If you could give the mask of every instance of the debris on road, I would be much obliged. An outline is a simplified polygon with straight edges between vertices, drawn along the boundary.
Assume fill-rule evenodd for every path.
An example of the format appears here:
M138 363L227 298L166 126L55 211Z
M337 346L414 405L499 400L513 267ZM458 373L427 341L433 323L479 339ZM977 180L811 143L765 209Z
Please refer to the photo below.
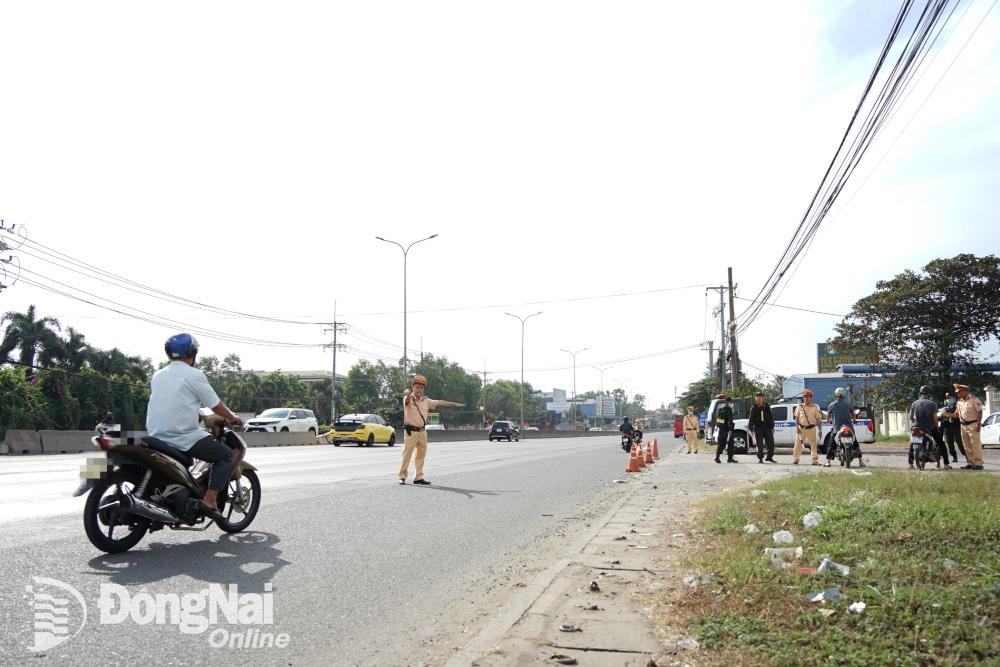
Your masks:
M577 632L582 632L582 628L572 624L562 624L559 629L562 632L570 633Z
M852 604L848 607L848 611L859 615L864 613L866 609L866 603L862 602L857 602Z
M577 665L578 663L576 659L570 656L563 654L557 654L559 653L551 655L549 659L553 660L559 664L566 665Z
M797 547L768 547L764 548L764 557L771 557L790 558L797 559L802 557L803 551L802 546Z
M596 580L592 580L589 586L589 591L592 592L600 592L601 590Z
M837 610L824 608L825 609L820 609L819 612L823 616L828 618L836 613L836 611Z
M754 524L747 524L743 529L744 532L748 534L757 534L761 532L759 528Z

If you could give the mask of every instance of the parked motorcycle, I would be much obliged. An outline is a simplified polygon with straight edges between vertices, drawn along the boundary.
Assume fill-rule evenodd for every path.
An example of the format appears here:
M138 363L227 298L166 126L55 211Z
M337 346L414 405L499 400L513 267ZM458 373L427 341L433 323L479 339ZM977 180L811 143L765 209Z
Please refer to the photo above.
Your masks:
M95 428L96 434L91 440L95 447L105 453L107 459L96 464L90 459L81 474L82 481L74 496L88 494L83 519L87 537L95 547L108 553L124 552L135 546L146 534L167 527L174 530L205 530L215 523L224 531L234 534L245 530L254 520L260 505L261 488L255 467L244 460L246 444L239 434L227 428L223 419L215 415L201 417L214 437L234 450L233 472L228 487L218 495L218 509L224 519L212 520L201 512L201 501L207 489L210 464L194 460L186 453L156 438L144 437L139 445L114 445L107 436L113 418L110 412Z
M931 433L926 432L923 428L914 426L911 430L910 445L914 462L919 470L924 470L926 463L932 462L939 465L940 454L936 440Z

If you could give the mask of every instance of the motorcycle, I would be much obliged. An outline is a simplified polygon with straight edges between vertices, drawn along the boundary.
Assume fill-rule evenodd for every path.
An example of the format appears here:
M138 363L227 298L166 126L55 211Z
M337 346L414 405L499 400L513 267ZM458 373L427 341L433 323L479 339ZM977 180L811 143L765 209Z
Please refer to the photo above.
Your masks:
M844 426L833 436L833 445L836 446L836 454L841 466L846 466L847 469L851 468L853 459L861 457L855 437L855 435L851 428Z
M621 447L626 453L631 451L631 449L634 444L641 445L643 440L643 432L637 429L629 433L621 433Z
M83 518L86 535L94 546L107 553L125 552L136 545L146 534L168 527L173 530L205 530L215 523L226 533L242 532L252 523L258 511L261 498L261 485L255 467L245 461L246 444L239 434L227 428L223 419L213 414L201 416L213 437L234 450L233 472L227 488L219 493L217 507L223 519L210 519L201 510L201 501L207 489L210 464L192 459L188 454L156 438L143 437L140 444L114 445L107 436L113 418L110 411L95 428L96 435L90 441L107 456L105 461L89 461L81 472L82 482L72 496L88 495Z
M923 428L914 426L911 430L910 445L914 462L919 470L924 470L926 463L932 462L940 466L939 460L940 454L936 440L930 433L926 432Z

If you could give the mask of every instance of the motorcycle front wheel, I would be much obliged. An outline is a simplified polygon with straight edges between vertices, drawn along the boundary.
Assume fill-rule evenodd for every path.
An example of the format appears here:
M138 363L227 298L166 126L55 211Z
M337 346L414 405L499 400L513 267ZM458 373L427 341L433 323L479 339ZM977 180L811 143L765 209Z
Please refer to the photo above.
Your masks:
M225 494L219 494L219 510L225 518L221 520L217 519L216 524L224 531L230 533L237 533L246 529L253 521L259 509L261 497L261 488L259 478L254 470L244 470L240 478L231 480Z
M126 490L133 492L139 486L141 479L140 471L132 467L112 472L108 477L99 481L88 495L84 510L83 521L86 534L90 542L99 549L107 553L119 553L129 550L143 538L149 527L149 521L145 519L119 510L120 502Z

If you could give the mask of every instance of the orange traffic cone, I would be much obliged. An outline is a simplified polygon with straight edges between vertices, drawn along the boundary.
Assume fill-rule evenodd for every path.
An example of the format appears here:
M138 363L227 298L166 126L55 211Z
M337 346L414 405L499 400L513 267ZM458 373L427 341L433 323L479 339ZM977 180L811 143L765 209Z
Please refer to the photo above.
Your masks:
M645 464L650 465L654 463L651 444L647 442L645 454Z
M659 460L660 458L658 451L658 445L657 440L658 439L654 438L653 443L653 456L654 460Z
M629 455L628 464L624 471L627 473L636 473L640 472L636 450L634 446L631 450Z
M642 444L641 443L636 445L638 467L641 469L645 468Z

